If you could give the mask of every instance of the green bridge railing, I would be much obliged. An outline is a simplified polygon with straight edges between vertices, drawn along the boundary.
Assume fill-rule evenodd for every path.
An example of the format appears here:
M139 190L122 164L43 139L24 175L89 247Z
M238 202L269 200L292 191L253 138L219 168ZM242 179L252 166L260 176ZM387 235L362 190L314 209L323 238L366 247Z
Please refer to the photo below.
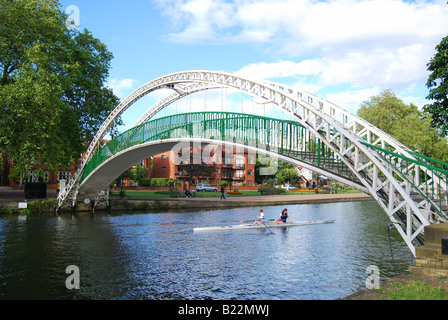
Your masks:
M416 158L413 159L386 149L363 142L363 144L375 150L380 157L394 168L395 172L399 172L402 179L404 179L414 187L413 190L417 191L421 196L432 204L433 209L445 219L447 219L446 211L448 206L447 190L445 190L442 184L446 185L448 173L448 164L411 151L407 151Z
M85 168L81 182L96 168L112 156L133 146L149 142L158 141L174 138L189 138L213 140L234 142L267 150L316 166L354 181L359 180L344 163L323 141L297 122L247 114L224 112L197 112L172 115L152 120L130 129L116 137L106 144L90 159ZM434 181L442 181L446 184L448 172L448 164L411 152L415 159L409 158L391 151L364 142L363 144L369 147L377 153L379 157L391 165L400 176L402 180L407 180L421 196L431 202L440 215L446 219L447 198L446 191Z
M185 138L208 139L233 142L260 148L303 161L351 179L355 180L356 178L340 159L334 155L333 151L307 129L294 121L282 120L267 117L227 112L198 112L173 115L153 120L130 129L116 137L102 147L91 159L86 165L81 182L102 163L114 155L135 145L174 138Z

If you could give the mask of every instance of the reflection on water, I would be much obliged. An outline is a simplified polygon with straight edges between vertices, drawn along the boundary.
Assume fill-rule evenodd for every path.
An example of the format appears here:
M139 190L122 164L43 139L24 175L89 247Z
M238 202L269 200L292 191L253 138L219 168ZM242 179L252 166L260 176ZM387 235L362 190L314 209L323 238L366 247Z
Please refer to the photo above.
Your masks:
M391 242L395 261L391 259L387 228L389 220L375 202L354 202L311 205L286 205L293 221L335 219L335 224L303 226L275 229L275 236L261 230L240 230L200 233L191 232L194 227L237 224L239 220L255 219L259 208L248 208L176 213L107 215L99 214L93 216L89 214L63 215L59 217L0 217L0 299L260 299L269 300L334 299L343 297L365 287L366 269L369 265L379 266L382 280L407 271L412 259L411 253L394 229L391 233ZM65 287L66 269L71 264L80 268L80 290L69 290ZM267 218L277 218L283 207L274 206L263 208Z

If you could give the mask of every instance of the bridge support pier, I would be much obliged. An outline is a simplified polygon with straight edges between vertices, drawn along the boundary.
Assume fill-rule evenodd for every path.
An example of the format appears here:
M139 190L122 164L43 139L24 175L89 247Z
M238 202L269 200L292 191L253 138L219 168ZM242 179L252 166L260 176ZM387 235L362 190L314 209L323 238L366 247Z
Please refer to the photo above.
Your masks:
M105 206L107 211L111 210L110 209L110 203L109 194L109 190L105 191L107 192L101 192L95 199L91 201L92 205L92 211L93 215L95 213L95 209L100 205L104 205Z
M426 244L420 247L416 247L416 265L409 268L410 273L437 277L440 276L448 277L448 253L446 249L446 244L448 237L448 223L444 223L440 224L437 224L426 226L424 231Z

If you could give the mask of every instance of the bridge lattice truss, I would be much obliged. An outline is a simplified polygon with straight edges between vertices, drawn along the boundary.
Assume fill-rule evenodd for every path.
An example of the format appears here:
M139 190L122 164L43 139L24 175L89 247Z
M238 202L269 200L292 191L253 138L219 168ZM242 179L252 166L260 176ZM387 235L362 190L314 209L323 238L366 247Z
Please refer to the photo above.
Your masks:
M175 138L204 139L209 142L224 141L232 145L263 152L303 166L330 177L371 195L382 208L414 254L415 246L423 242L424 226L447 221L446 177L448 172L445 164L419 155L363 119L332 103L307 92L277 83L251 80L225 73L208 71L188 71L168 75L154 80L140 87L119 104L106 120L92 141L74 176L59 196L59 207L66 205L75 205L80 191L97 166L106 159L137 143ZM293 121L289 121L229 113L206 113L183 115L180 121L179 115L150 121L158 112L175 101L196 92L219 88L234 88L261 99L289 113ZM152 106L139 120L134 128L121 135L114 145L106 145L99 153L101 140L120 115L145 95L160 89L172 89L173 93ZM210 129L215 131L215 135L206 137L202 134ZM98 186L98 192L105 189L107 185ZM234 130L230 136L225 130Z

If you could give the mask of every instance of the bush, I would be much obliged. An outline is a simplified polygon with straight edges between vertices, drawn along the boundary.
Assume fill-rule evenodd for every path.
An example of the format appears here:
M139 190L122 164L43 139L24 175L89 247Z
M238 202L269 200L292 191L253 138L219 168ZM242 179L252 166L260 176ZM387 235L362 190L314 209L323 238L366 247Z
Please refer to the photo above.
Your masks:
M260 191L261 195L272 195L285 194L286 192L286 190L279 188L259 188L258 191L259 193Z
M145 179L143 180L138 183L140 187L141 186L150 186L151 184L150 180L149 179Z
M28 209L33 212L37 212L52 211L56 208L57 204L57 200L55 199L51 199L53 200L48 200L42 201L36 200L28 203Z
M170 179L168 178L152 178L150 182L150 186L163 186L163 187L167 186L168 183Z

